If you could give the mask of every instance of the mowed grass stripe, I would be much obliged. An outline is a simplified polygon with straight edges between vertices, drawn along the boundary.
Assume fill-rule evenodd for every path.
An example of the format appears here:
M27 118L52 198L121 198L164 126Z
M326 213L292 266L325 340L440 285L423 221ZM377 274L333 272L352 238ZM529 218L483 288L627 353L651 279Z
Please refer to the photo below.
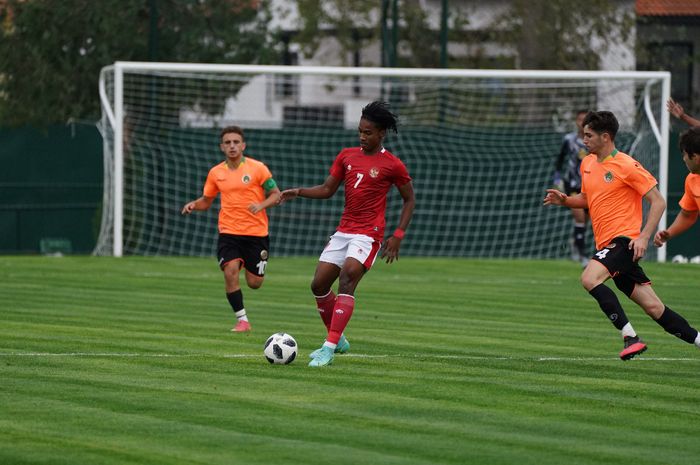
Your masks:
M668 335L633 306L626 305L630 318L650 346L647 358L624 363L616 359L620 338L578 282L580 269L571 262L403 258L391 267L378 262L357 289L357 310L348 329L354 356L340 357L325 371L306 368L307 354L322 342L324 332L308 287L317 260L310 258L273 258L264 288L244 291L254 330L249 336L229 333L233 318L224 298L222 278L212 259L171 258L0 257L0 368L0 463L268 463L284 460L293 463L361 463L618 464L632 457L638 464L698 463L698 364L700 352ZM693 266L644 264L660 296L692 322L700 322ZM300 345L299 361L284 367L267 365L260 352L267 335L281 330L293 333ZM107 354L103 356L20 356L31 352ZM109 356L120 353L144 356Z

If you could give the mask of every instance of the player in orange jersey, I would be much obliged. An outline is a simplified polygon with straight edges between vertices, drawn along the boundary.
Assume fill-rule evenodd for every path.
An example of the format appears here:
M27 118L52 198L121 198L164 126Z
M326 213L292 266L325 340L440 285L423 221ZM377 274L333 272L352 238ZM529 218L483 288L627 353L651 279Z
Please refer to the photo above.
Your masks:
M247 286L252 289L257 289L262 286L269 255L268 217L265 210L279 202L280 191L275 182L270 171L265 164L243 155L246 145L243 130L237 126L229 126L222 130L220 136L220 149L227 159L215 166L209 171L201 197L184 205L181 214L186 215L195 210L206 210L210 208L217 194L221 193L221 205L218 221L219 237L217 251L218 264L224 273L226 296L238 320L232 332L246 332L251 330L244 304L239 278L240 269L244 267Z
M584 141L590 153L581 163L582 187L580 195L569 196L555 189L548 189L544 201L545 205L560 205L572 208L589 208L597 250L583 272L581 278L582 285L596 300L603 311L622 335L624 347L620 354L621 360L628 360L648 349L631 325L615 293L604 284L609 278L613 279L617 287L639 306L666 331L700 348L700 335L683 317L664 305L652 288L651 283L638 262L645 254L649 241L656 229L665 207L665 201L658 190L656 180L638 161L616 149L614 141L619 127L618 121L610 111L588 112L584 120ZM650 204L646 223L642 229L642 198Z
M319 367L331 364L335 353L348 351L349 344L343 333L353 312L355 303L354 292L360 281L373 264L380 250L385 230L385 215L388 191L395 185L404 201L398 227L387 240L380 254L389 263L398 258L400 245L416 204L410 175L402 161L384 148L383 143L387 130L397 131L397 117L389 109L385 102L374 101L363 108L358 128L360 147L345 148L337 155L323 184L311 187L289 189L282 192L282 200L289 200L298 197L325 199L334 195L343 182L345 193L345 206L337 231L331 237L320 257L311 286L320 315L327 329L327 336L321 348L313 352L309 366ZM330 287L339 279L337 297Z
M683 155L683 160L690 172L685 179L684 194L679 202L681 210L671 225L667 229L657 232L654 238L654 243L659 247L672 238L684 232L694 225L697 220L700 207L700 126L696 126L682 133L679 140L680 149Z

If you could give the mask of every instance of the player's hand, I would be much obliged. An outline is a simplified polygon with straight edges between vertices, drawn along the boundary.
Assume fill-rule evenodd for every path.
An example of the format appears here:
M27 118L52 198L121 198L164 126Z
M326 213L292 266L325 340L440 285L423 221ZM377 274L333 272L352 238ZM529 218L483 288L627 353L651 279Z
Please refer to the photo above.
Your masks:
M195 201L191 201L193 202L189 202L183 206L181 213L183 215L187 215L191 213L194 209L195 205Z
M391 236L386 242L381 252L380 258L386 259L386 263L391 263L395 260L398 261L399 257L399 251L401 240L395 237L396 236Z
M261 204L252 204L250 205L249 205L248 209L251 213L256 214L264 209L264 208L261 207Z
M662 246L670 239L670 235L667 230L661 230L656 233L654 237L654 245L658 247Z
M299 188L295 188L293 189L289 189L282 191L278 199L277 203L278 205L283 203L288 200L291 200L297 197L298 197L300 189Z
M547 205L558 205L563 206L568 196L562 192L556 189L547 189L547 193L542 204Z
M671 115L672 114L675 118L681 119L685 112L683 106L671 98L669 98L667 102L667 109Z
M640 235L638 238L631 240L628 246L630 250L633 250L633 261L637 261L641 259L645 254L648 246L649 238L644 237Z

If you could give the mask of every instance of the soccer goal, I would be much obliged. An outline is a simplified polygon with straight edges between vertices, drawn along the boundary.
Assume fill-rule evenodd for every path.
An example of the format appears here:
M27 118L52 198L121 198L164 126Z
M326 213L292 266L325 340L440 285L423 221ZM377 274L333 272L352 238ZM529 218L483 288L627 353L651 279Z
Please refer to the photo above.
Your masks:
M617 147L641 161L658 179L661 192L666 196L669 117L663 106L670 94L669 72L591 72L309 67L118 62L101 70L99 85L103 114L101 126L104 138L104 200L101 230L95 253L101 255L213 255L216 247L218 199L210 211L180 216L182 204L199 196L209 168L224 158L218 148L220 128L233 123L246 129L247 155L267 163L281 189L322 183L335 156L344 147L357 145L357 127L362 107L375 99L387 100L400 118L399 134L389 134L384 145L405 162L414 180L418 204L402 250L402 255L489 258L555 258L568 256L572 223L568 209L541 206L545 190L551 183L554 161L564 133L572 131L575 112L580 109L613 110L621 124ZM344 204L342 189L328 201L300 199L270 210L272 255L317 255L337 225ZM387 231L397 225L401 202L397 192L389 196ZM664 260L664 249L649 248L649 258Z

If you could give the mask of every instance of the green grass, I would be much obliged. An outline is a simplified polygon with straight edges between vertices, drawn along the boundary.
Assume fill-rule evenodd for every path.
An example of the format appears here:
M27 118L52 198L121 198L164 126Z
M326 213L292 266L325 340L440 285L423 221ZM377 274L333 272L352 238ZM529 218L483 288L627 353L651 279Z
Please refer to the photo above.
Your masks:
M639 309L624 299L628 315L651 349L643 356L626 363L619 361L620 337L578 282L579 269L573 262L439 259L404 259L390 266L378 262L359 286L355 313L346 332L353 350L325 370L306 367L307 355L321 344L325 333L308 289L316 260L304 258L272 259L265 285L259 291L243 290L254 331L248 335L232 334L233 317L224 296L223 280L212 259L160 258L0 257L0 464L179 464L534 464L699 464L700 456L700 351L665 333ZM645 268L663 301L700 327L700 291L696 266L646 263ZM300 345L299 360L288 366L271 366L262 357L262 343L277 330L293 334Z

